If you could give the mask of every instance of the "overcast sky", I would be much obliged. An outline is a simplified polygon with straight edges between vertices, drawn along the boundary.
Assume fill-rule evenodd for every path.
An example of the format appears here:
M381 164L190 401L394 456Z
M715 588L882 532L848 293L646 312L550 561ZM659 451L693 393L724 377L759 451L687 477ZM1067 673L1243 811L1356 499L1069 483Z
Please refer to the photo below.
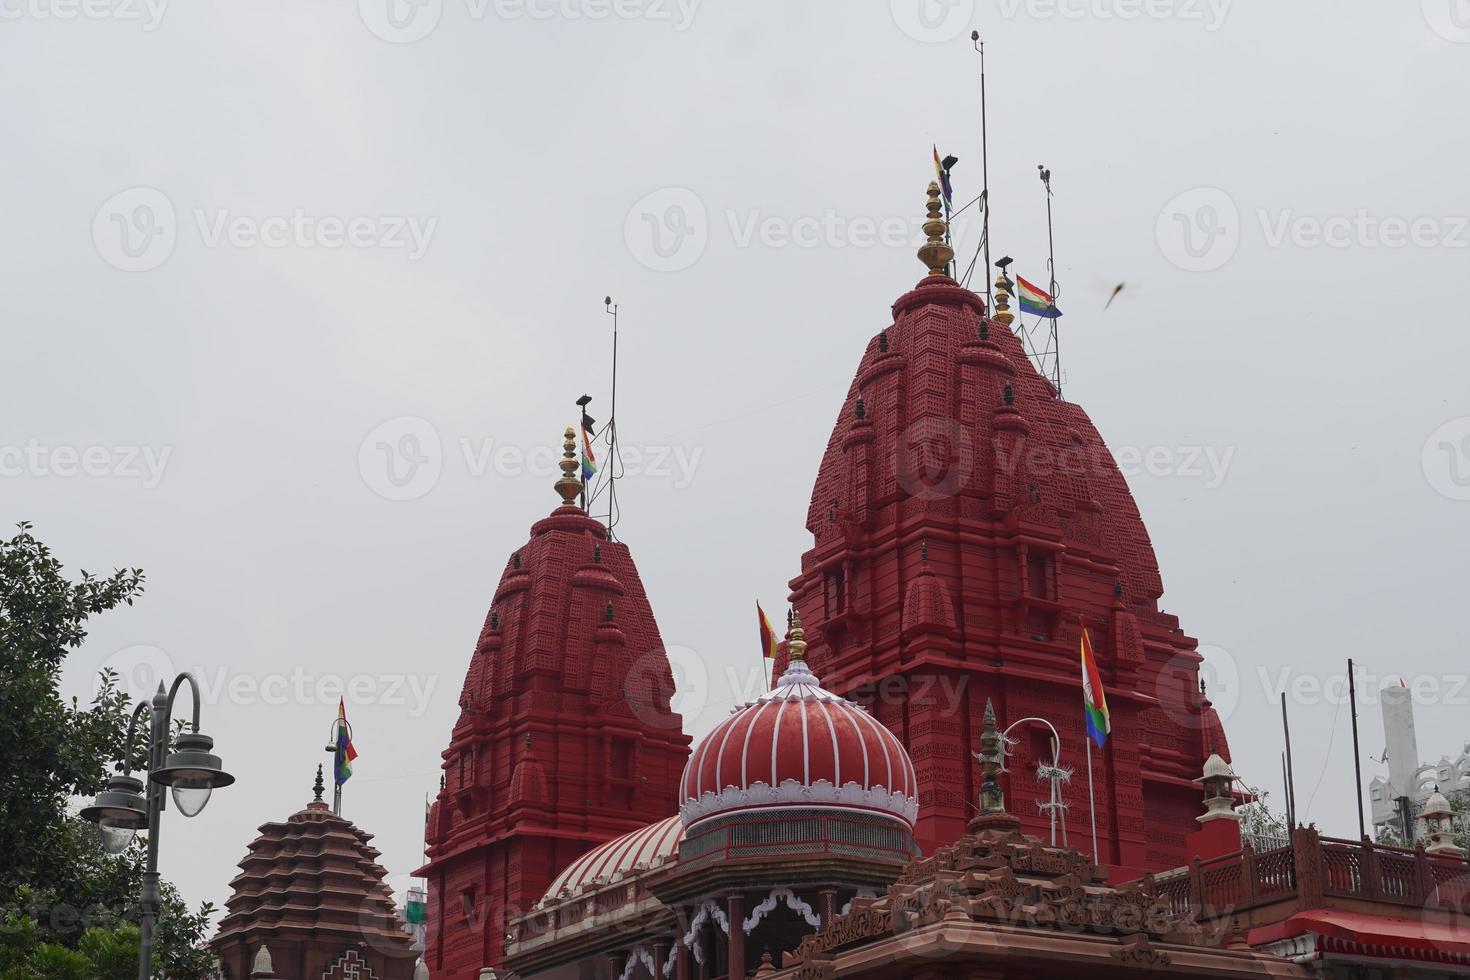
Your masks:
M149 588L138 606L102 616L67 667L67 690L85 693L103 664L143 680L159 669L197 669L207 686L202 725L239 781L193 822L169 813L161 869L192 899L220 902L256 827L304 805L344 683L360 753L345 812L376 838L398 887L420 858L424 793L434 787L465 667L506 557L556 501L548 455L585 390L606 417L611 294L621 306L620 432L630 455L619 535L631 546L686 687L681 706L696 738L713 727L755 674L751 596L777 609L809 538L803 525L816 464L864 344L923 271L912 252L934 143L958 156L956 196L979 193L977 60L968 31L986 35L995 244L1026 278L1045 282L1045 209L1036 164L1052 167L1066 387L1122 459L1164 569L1165 605L1199 641L1242 776L1279 786L1278 686L1292 686L1300 812L1336 835L1355 835L1348 711L1316 689L1357 658L1365 687L1418 682L1420 755L1456 754L1470 735L1464 630L1465 555L1470 551L1470 360L1465 98L1470 76L1470 2L982 0L802 3L778 0L421 0L194 2L0 0L3 257L0 518L29 521L72 570L142 566ZM1383 748L1376 702L1363 709L1364 756ZM960 251L974 250L975 226L959 226Z

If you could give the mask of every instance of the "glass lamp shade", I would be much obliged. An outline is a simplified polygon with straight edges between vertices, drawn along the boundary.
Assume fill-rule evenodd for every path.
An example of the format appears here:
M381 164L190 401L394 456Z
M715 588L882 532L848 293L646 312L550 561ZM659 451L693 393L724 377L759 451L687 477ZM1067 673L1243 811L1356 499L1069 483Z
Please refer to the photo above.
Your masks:
M104 849L109 854L120 854L125 851L136 835L137 829L133 827L119 825L109 818L104 818L97 824Z
M110 853L119 853L126 848L136 831L148 828L148 814L147 803L142 794L143 783L130 775L116 775L109 779L106 789L98 795L93 804L80 810L80 817L98 825L104 847Z
M196 733L186 733L177 737L175 749L165 760L165 765L151 774L151 780L172 787L174 802L185 817L193 817L202 811L209 800L213 789L230 785L236 780L223 770L219 758L210 753L214 743L210 737Z
M185 780L176 780L172 787L172 795L175 803L182 815L191 818L199 814L205 808L212 794L212 785L206 781Z

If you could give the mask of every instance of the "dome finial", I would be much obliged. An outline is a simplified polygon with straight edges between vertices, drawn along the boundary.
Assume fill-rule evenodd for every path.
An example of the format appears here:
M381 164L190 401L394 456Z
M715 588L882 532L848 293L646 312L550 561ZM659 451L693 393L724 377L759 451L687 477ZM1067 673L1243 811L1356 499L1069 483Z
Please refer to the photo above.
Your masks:
M994 285L995 309L991 319L1008 327L1014 321L1014 315L1009 308L1010 295L1014 284L1007 274L1009 266L1015 261L1008 256L1004 256L995 263L998 270Z
M927 213L923 228L928 240L918 249L917 256L926 265L930 276L947 276L948 265L954 259L954 249L945 241L948 226L942 215L940 185L932 180L928 185Z
M314 785L314 802L322 803L324 794L324 773L323 766L319 764L316 774Z
M807 648L799 612L792 609L791 624L788 646L789 660L793 662L804 661Z
M562 498L562 507L576 507L576 500L583 488L581 481L574 474L579 465L576 456L576 445L575 430L569 425L564 432L563 457L558 464L563 473L555 485L555 490Z

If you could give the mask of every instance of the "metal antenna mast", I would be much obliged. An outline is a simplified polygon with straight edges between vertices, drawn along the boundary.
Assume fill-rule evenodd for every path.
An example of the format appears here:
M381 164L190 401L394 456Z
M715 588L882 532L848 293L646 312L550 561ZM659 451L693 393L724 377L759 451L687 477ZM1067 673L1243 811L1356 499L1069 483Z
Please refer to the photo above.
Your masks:
M977 29L971 33L972 42L980 58L981 110L982 136L982 192L981 196L983 208L982 223L982 243L984 251L984 267L987 271L985 284L987 316L991 314L993 301L992 288L988 272L991 267L989 226L990 216L990 204L988 194L988 142L986 108L986 85L984 61L984 44Z
M1054 307L1058 298L1058 287L1055 268L1052 211L1051 171L1039 163L1038 168L1040 178L1045 188L1047 209L1049 289ZM1053 316L1049 323L1053 370L1053 382L1058 399L1062 398L1062 378L1061 374L1057 317Z

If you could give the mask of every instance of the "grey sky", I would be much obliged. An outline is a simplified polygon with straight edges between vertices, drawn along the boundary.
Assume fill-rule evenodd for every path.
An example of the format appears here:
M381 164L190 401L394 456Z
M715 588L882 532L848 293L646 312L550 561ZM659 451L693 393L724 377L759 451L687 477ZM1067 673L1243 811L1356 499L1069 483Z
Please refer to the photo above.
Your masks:
M68 688L86 691L98 666L201 668L213 692L203 723L238 782L193 822L170 812L162 868L193 899L220 902L255 827L305 804L338 697L296 683L361 681L348 705L362 755L346 801L400 885L419 857L424 792L434 787L464 669L504 560L555 502L551 475L514 457L556 442L584 389L606 417L609 292L623 308L619 426L627 447L669 459L622 484L622 537L633 548L667 642L703 682L683 704L691 734L710 730L758 667L751 597L778 609L808 537L802 525L816 465L861 350L922 271L909 243L873 243L891 219L917 226L934 143L958 156L957 197L980 190L974 25L987 35L995 244L1026 278L1045 282L1044 204L1035 165L1053 168L1067 394L1088 410L1114 451L1142 459L1129 478L1160 557L1168 607L1209 654L1239 771L1276 790L1279 719L1270 680L1340 676L1347 655L1381 678L1428 678L1418 715L1422 755L1454 754L1467 738L1462 573L1470 539L1470 341L1459 320L1470 299L1465 103L1470 56L1470 4L1157 0L959 0L919 21L913 1L845 3L558 0L556 6L445 0L390 22L381 1L130 4L120 0L2 0L4 270L0 517L29 520L72 568L145 567L149 592L137 607L105 616L68 668ZM1346 709L1302 693L1293 709L1301 812L1338 836L1355 834ZM439 467L437 479L394 487L377 453L410 435ZM645 217L695 234L657 250ZM1382 748L1377 706L1364 710L1364 755ZM1130 284L1105 315L1108 287Z

